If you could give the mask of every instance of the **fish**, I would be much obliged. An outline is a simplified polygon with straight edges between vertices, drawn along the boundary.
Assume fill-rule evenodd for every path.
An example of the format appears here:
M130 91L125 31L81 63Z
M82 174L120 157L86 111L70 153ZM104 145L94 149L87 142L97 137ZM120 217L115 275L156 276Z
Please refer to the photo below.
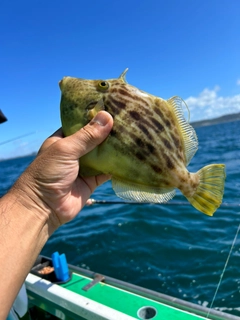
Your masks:
M174 197L176 189L180 190L190 203L199 211L207 215L212 216L222 202L226 174L224 164L210 164L193 173L188 171L187 167L198 148L198 140L195 130L185 118L182 106L183 101L180 97L176 96L166 100L148 93L127 83L126 78L127 68L118 78L105 80L92 80L70 77L64 77L59 83L61 93L60 112L63 134L69 136L87 124L99 111L104 110L112 115L114 122L112 130L104 142L80 159L81 164L79 175L83 177L101 174L111 174L112 187L118 197L131 201L149 203L165 203Z

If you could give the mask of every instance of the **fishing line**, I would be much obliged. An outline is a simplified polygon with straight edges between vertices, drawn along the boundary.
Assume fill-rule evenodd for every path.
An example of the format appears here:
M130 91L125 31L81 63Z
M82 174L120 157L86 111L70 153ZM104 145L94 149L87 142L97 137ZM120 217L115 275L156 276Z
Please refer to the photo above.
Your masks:
M88 198L87 204L88 206L96 204L121 204L140 205L144 204L163 205L168 205L166 206L177 205L192 206L189 202L181 201L173 201L165 203L158 203L140 202L131 201L113 200L99 200L91 198L89 200ZM240 207L240 203L222 203L221 206L226 207Z
M1 142L0 141L0 145L6 144L17 140L24 137L37 133L36 132L35 130L34 132L30 132L23 135L21 135L17 137L11 139Z
M222 282L222 279L227 267L230 257L236 241L240 228L240 224L239 222L238 228L232 243L229 253L224 266L222 273L221 273L219 281L214 295L208 312L206 320L207 319L209 319L209 316L211 312L213 305L214 302L220 286Z

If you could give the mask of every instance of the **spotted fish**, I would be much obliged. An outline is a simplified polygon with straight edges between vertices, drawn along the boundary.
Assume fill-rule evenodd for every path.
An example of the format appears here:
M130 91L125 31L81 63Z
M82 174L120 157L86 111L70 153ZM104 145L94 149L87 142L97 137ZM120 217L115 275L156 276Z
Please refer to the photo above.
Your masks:
M224 190L225 168L224 164L211 164L194 173L189 172L186 167L197 150L198 142L196 134L192 126L185 120L182 108L182 99L178 97L172 97L168 101L147 93L127 83L125 77L127 68L118 79L102 80L90 80L68 77L64 77L59 83L61 91L61 118L63 131L66 136L71 135L85 125L101 110L105 110L113 116L114 122L113 128L107 139L92 151L81 158L80 176L89 176L102 173L111 174L112 178L112 185L115 192L120 198L142 202L159 203L168 202L175 194L175 189L178 188L193 206L200 211L211 216L221 204Z

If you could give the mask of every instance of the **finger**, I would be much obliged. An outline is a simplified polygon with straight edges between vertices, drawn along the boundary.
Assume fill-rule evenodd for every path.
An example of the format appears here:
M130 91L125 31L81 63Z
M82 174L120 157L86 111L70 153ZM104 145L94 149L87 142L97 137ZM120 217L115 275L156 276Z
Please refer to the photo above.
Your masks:
M106 139L112 128L113 124L113 120L110 114L104 111L100 111L91 121L91 122L81 129L74 134L65 138L64 141L65 152L71 153L74 158L77 159L94 149L98 145Z
M89 193L88 197L93 193L96 188L105 182L111 179L111 175L107 174L101 174L99 175L87 177L82 177L82 181L83 179L86 184L87 184L90 191L90 195Z
M86 203L87 199L89 199L89 198L96 188L102 184L110 179L111 179L111 175L105 174L100 174L100 175L88 177L82 177L80 181L82 182L80 183L84 183L84 187L81 187L81 194L83 203ZM87 185L87 189L86 187Z
M95 187L99 186L109 180L111 180L112 176L109 174L99 174L101 175L97 175L96 178L97 186Z
M38 152L38 154L42 153L44 151L51 145L57 141L63 138L63 133L62 128L59 128L58 130L54 132L51 136L44 141Z

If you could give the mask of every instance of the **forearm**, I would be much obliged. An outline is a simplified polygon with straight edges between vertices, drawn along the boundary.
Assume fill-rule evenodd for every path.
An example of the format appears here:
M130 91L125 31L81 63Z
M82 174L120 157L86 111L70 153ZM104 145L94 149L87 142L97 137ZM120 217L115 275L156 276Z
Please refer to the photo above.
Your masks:
M28 207L22 203L18 188L13 189L0 200L0 265L1 269L0 278L0 306L0 319L6 319L9 310L19 290L34 262L48 238L50 233L48 219L47 215L42 214L34 207L34 203L29 205Z
M107 180L109 176L103 175L81 178L79 174L79 159L99 145L108 135L113 125L113 120L110 114L102 111L86 126L71 136L64 138L60 129L52 136L44 142L37 157L16 182L9 192L0 201L0 267L1 271L0 278L0 320L5 319L14 300L21 286L42 248L52 233L61 225L73 219L80 211L96 187Z

